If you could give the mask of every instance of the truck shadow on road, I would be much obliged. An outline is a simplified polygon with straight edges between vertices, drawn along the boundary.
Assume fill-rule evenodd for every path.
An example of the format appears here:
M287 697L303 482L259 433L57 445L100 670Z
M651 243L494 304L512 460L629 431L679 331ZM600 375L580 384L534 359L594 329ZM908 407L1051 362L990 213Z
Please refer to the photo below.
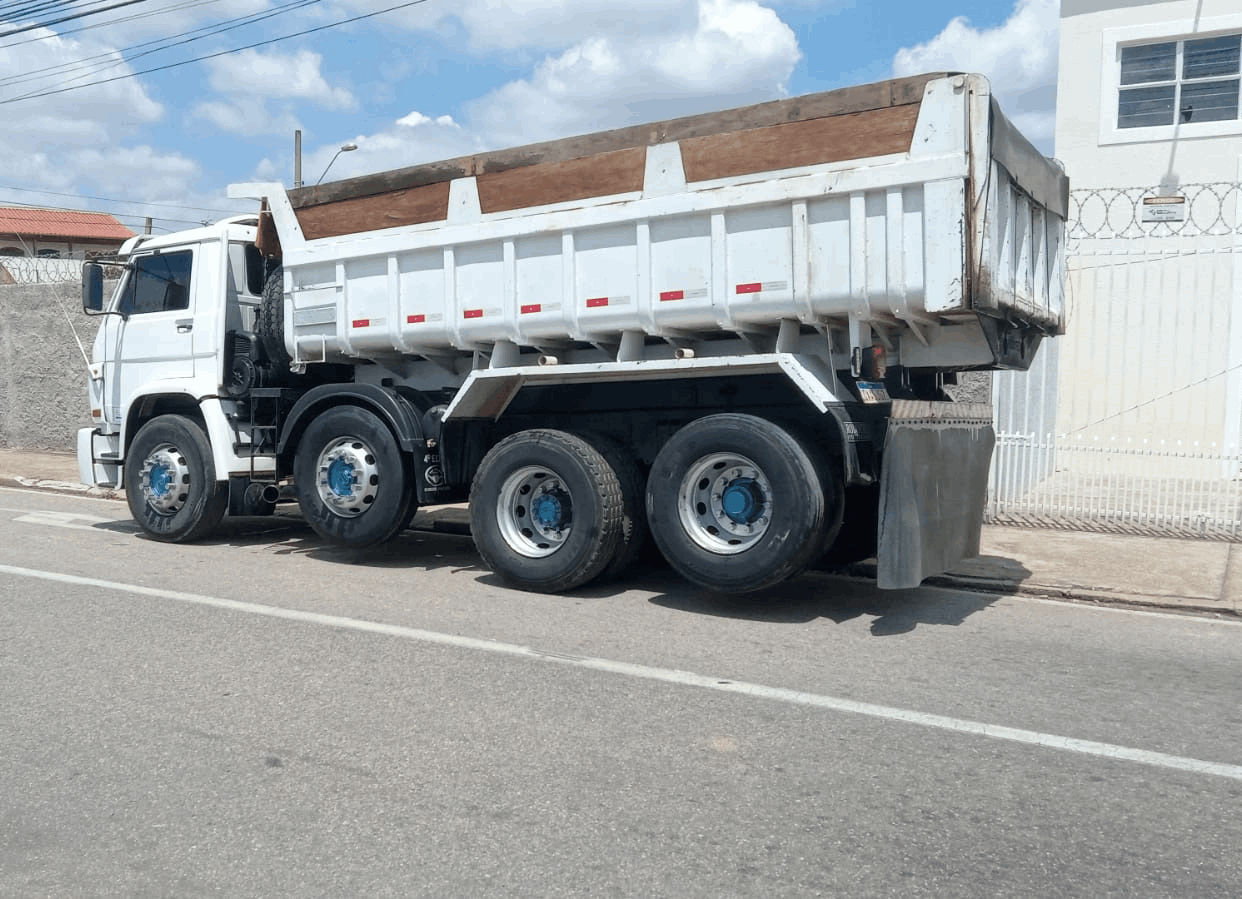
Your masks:
M874 580L856 575L814 571L772 588L743 596L727 596L689 587L664 591L650 600L654 604L691 613L782 624L803 624L826 618L839 624L866 616L873 618L869 629L873 636L896 636L914 631L920 625L959 626L974 614L985 611L1002 596L1012 594L1015 587L1031 573L1016 560L987 557L977 561L1006 571L1005 582L989 582L986 593L941 579L914 589L889 591L878 589Z
M648 603L692 614L797 626L826 618L839 624L869 616L872 636L895 636L912 632L920 626L959 626L973 615L987 610L1000 596L1011 594L1031 573L1015 559L984 556L961 565L962 577L937 579L914 590L880 591L866 564L836 571L812 571L770 589L742 596L718 594L688 584L653 551L646 551L621 578L576 589L565 598L608 601L635 590L649 594ZM484 585L506 589L506 585L483 565L468 534L449 529L408 529L388 544L363 550L349 550L325 544L298 515L280 514L271 517L230 519L218 534L202 543L268 551L275 555L301 554L330 563L396 570L451 570Z

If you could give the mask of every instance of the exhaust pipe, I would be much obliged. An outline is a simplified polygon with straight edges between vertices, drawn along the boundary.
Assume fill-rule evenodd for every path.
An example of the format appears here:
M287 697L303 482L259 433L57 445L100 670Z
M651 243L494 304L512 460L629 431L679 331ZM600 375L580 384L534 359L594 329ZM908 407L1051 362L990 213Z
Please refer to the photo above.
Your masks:
M245 497L246 504L253 507L262 504L271 505L276 503L280 496L280 489L274 484L266 484L252 483L246 488Z

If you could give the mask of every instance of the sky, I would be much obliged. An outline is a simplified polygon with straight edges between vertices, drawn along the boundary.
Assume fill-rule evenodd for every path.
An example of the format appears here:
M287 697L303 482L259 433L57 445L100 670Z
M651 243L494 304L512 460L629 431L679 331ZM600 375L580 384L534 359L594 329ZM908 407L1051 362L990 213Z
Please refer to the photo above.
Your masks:
M106 210L137 231L150 216L156 232L174 231L231 214L252 212L251 202L226 199L229 183L258 180L293 183L294 130L302 130L303 179L312 185L327 168L327 181L487 150L937 70L983 72L1007 113L1045 153L1052 153L1059 0L628 0L384 0L0 0L0 204Z

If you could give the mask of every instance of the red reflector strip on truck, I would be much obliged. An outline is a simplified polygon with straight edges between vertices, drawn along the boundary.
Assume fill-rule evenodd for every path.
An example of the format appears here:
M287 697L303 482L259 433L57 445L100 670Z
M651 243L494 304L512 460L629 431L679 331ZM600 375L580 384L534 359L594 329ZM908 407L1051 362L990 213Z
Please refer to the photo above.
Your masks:
M675 291L666 291L659 294L660 302L669 301L682 300L685 296L685 292L681 290L677 290Z
M425 314L413 314L407 316L407 323L414 324L425 323L426 319Z
M585 301L586 308L590 308L605 307L609 305L609 300L606 296L601 298L590 298Z
M483 309L469 309L463 311L463 317L467 319L479 318L483 316Z
M736 285L736 293L738 294L757 293L762 291L762 283L747 283Z
M520 314L529 314L541 312L541 304L530 304L520 306Z
M351 325L352 328L365 328L370 326L370 319L357 319L356 320L352 320Z

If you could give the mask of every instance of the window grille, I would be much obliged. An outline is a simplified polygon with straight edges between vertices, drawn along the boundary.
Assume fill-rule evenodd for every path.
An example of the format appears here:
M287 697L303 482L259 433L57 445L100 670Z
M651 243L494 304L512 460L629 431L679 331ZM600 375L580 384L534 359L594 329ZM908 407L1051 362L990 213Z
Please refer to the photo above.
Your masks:
M1121 47L1118 129L1239 120L1240 60L1242 56L1242 33L1205 38L1181 40Z

